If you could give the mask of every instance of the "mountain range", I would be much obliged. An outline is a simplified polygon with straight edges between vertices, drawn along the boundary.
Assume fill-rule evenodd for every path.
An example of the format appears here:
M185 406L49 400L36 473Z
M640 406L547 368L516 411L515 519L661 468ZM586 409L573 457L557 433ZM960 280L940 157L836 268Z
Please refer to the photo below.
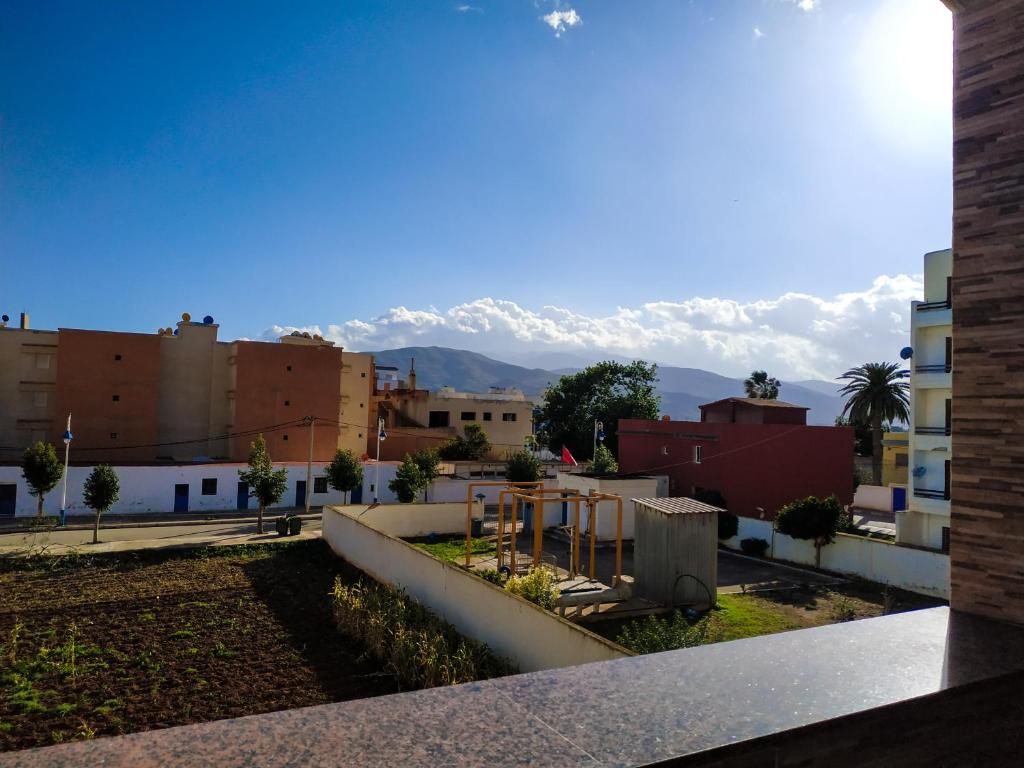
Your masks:
M411 361L415 359L418 387L432 389L450 386L460 391L487 392L490 387L517 387L531 395L539 395L550 384L556 383L561 376L578 371L587 362L580 358L578 366L551 368L530 367L500 361L475 352L441 347L405 347L372 352L378 364L396 366L404 380ZM699 405L732 396L743 396L743 380L724 376L700 369L658 365L657 391L661 398L661 413L678 420L699 420ZM806 380L795 382L782 382L780 400L809 407L808 424L831 425L842 410L843 402L838 393L840 385L834 382Z

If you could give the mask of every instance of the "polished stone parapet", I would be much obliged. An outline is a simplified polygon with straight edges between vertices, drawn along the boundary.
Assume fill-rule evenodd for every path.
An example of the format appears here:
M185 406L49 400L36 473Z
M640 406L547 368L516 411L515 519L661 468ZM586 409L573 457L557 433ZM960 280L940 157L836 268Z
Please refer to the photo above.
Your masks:
M463 685L195 725L0 755L0 766L125 766L446 766L703 765L707 766L800 765L828 765L999 764L1020 754L1024 722L1024 630L937 608L689 649ZM869 756L883 744L889 745L876 761ZM903 750L906 760L892 761L893 750ZM962 760L953 759L959 747L966 749ZM976 755L985 755L985 763L971 762Z

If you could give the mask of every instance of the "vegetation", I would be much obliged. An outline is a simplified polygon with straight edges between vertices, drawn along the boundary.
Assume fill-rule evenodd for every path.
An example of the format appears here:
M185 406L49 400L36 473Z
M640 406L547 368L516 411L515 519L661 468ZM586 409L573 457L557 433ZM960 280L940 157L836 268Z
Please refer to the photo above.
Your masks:
M34 445L26 449L22 459L22 475L29 487L30 494L37 497L37 517L42 518L45 493L49 493L63 477L63 467L52 444L38 442Z
M389 489L396 494L400 503L411 503L415 500L419 492L425 488L426 484L421 469L411 455L407 453L396 471L396 476L388 485Z
M737 516L727 511L718 513L718 539L723 540L731 538L738 534L738 520ZM728 505L723 495L716 489L705 489L701 488L695 492L693 498L698 501L724 510L728 510Z
M109 510L119 498L119 480L117 474L109 465L103 464L95 466L84 483L84 499L87 506L94 511L93 544L98 543L98 533L101 514Z
M438 558L452 562L463 562L465 557L465 536L457 536L437 541L415 543L414 546L428 552ZM493 556L497 553L495 542L480 538L470 538L470 551L472 556Z
M873 452L872 437L871 428L869 424L863 421L853 421L847 417L840 415L835 418L835 426L840 427L853 427L854 431L854 452L860 456L871 456ZM883 424L883 432L888 431L890 424Z
M457 684L506 675L515 672L508 663L496 656L487 646L458 634L454 628L405 594L377 584L359 583L349 586L338 579L332 594L336 621L340 631L364 643L369 654L383 663L404 688L423 688Z
M523 576L512 575L505 583L506 590L542 607L548 610L554 609L558 591L555 586L555 577L549 570L542 568L531 568L530 572Z
M761 538L750 537L740 540L740 547L743 553L752 556L759 557L763 557L765 552L769 546L769 542Z
M287 486L287 473L286 469L274 470L264 437L260 434L250 445L247 470L239 470L239 479L249 485L249 495L258 501L258 517L257 530L261 535L264 531L263 521L265 508L279 502L285 493Z
M415 452L410 456L420 471L422 486L424 493L424 501L427 501L427 490L438 476L441 459L437 450L426 448Z
M781 386L781 382L777 379L773 377L769 377L766 371L762 370L755 370L744 382L744 388L747 398L768 399L778 399Z
M470 423L464 427L464 436L456 436L442 445L439 451L440 458L449 461L473 461L480 460L486 457L490 451L491 446L484 430L480 424Z
M540 480L543 475L544 470L542 462L532 453L526 450L520 450L511 454L506 463L506 481L511 482L535 482Z
M606 361L589 367L575 374L564 376L545 392L544 401L537 414L538 441L556 453L566 446L576 458L592 456L594 420L601 420L604 424L606 445L613 454L617 452L617 425L619 420L628 418L657 419L659 410L659 398L653 389L657 380L655 365L638 360L628 364Z
M792 502L781 509L776 519L776 529L781 533L797 539L812 540L816 548L815 565L820 566L820 551L822 546L832 543L835 539L836 533L847 525L846 515L837 497L833 495L824 499L812 496Z
M348 503L349 493L362 485L363 481L363 467L361 463L352 451L339 449L325 470L325 474L329 485L335 490L345 493L345 502Z
M870 424L872 440L872 471L874 484L880 485L882 480L882 439L884 421L909 423L909 384L906 380L910 373L895 363L866 363L844 373L840 378L848 382L839 392L847 398L842 415L855 423L860 422Z
M594 457L590 465L590 472L599 475L609 475L617 473L619 468L618 464L613 454L603 443L598 443Z
M651 615L624 627L616 640L622 646L640 654L655 653L671 650L699 646L715 641L719 634L719 630L715 615L709 615L691 624L680 610L675 610L669 619Z

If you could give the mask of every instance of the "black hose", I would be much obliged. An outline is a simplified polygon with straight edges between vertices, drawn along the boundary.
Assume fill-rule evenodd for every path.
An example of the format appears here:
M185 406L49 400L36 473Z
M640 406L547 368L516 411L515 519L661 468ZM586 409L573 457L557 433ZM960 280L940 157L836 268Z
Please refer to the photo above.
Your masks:
M709 609L715 607L717 600L713 598L710 590L706 584L695 576L688 573L684 573L677 576L674 582L671 595L672 599L672 607L676 607L675 598L675 594L679 581L684 578L691 578L703 588L708 598Z

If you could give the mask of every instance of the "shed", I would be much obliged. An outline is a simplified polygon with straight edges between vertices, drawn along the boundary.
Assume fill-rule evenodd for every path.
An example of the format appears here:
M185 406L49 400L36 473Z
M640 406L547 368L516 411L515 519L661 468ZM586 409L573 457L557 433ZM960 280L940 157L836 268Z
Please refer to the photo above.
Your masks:
M634 498L635 522L634 562L635 594L639 597L667 606L690 605L708 608L715 603L717 579L718 513L725 510L685 497Z

